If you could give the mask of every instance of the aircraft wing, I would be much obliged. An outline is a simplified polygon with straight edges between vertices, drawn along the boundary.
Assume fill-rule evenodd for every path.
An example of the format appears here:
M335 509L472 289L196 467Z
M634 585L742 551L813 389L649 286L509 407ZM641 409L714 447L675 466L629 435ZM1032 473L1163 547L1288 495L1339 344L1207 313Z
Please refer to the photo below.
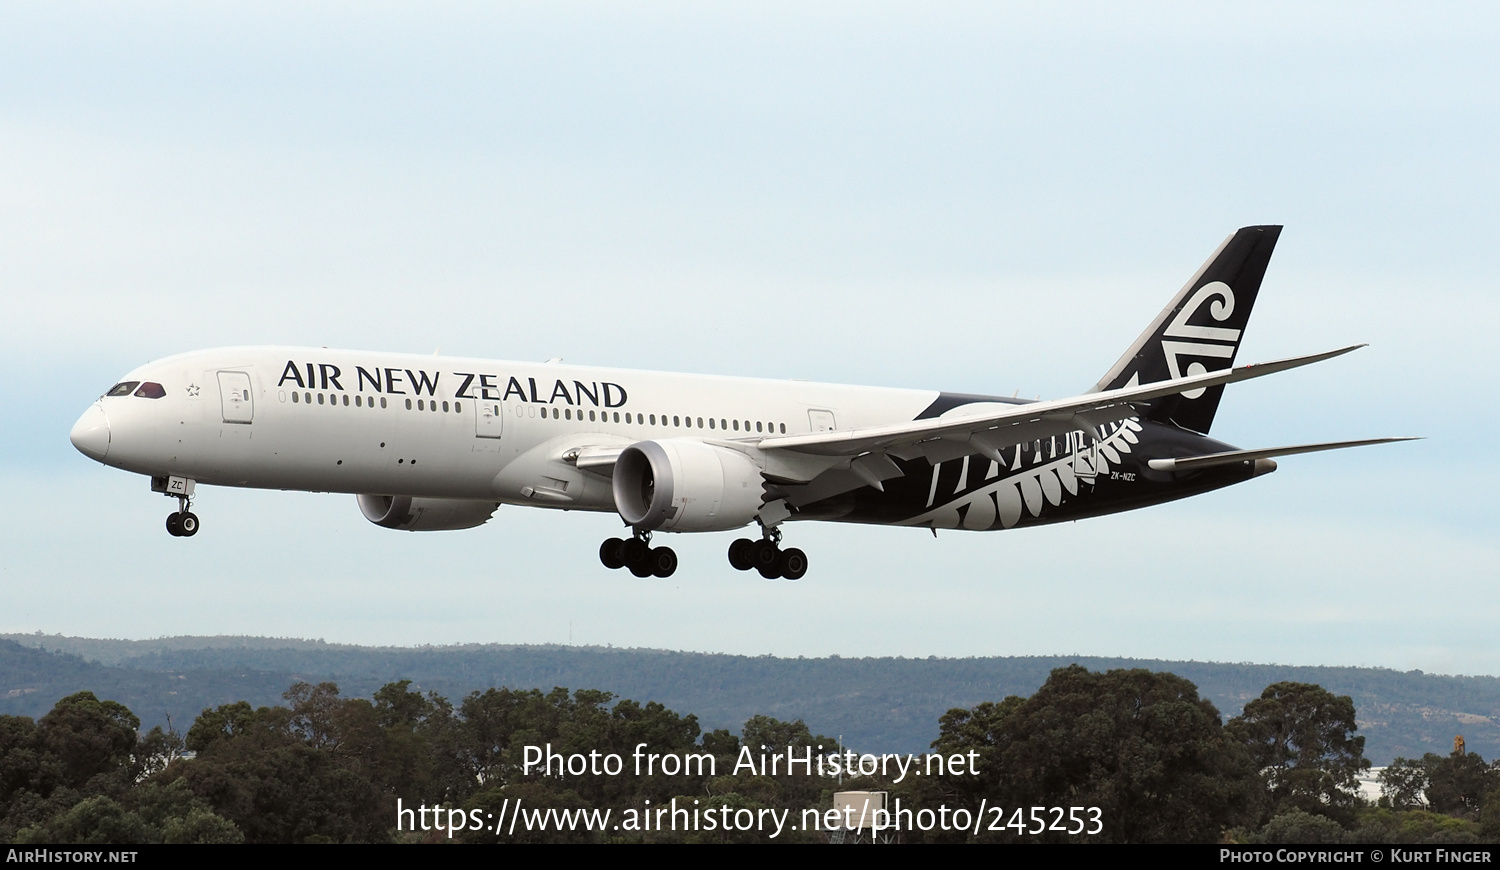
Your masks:
M760 448L826 456L855 456L872 452L901 453L903 448L917 448L931 456L930 442L949 442L956 455L973 452L998 460L1001 447L1078 430L1093 431L1104 424L1127 419L1141 413L1133 404L1172 394L1252 379L1331 359L1366 345L1360 344L1326 352L1083 395L1073 398L1034 402L971 415L934 418L891 425L766 438L757 443Z

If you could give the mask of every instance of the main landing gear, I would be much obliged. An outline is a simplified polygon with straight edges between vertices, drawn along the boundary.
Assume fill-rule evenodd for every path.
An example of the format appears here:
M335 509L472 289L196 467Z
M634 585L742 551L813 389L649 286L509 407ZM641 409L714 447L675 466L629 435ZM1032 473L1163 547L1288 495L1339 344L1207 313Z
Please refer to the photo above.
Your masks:
M177 537L191 537L198 532L200 525L198 517L188 510L190 503L189 496L179 495L179 510L168 515L166 519L166 528L170 535Z
M636 531L629 540L610 538L602 543L598 554L604 566L611 569L628 568L633 575L639 578L654 576L662 578L670 577L678 567L678 558L670 547L650 547L651 532Z
M797 548L780 549L781 536L779 528L763 528L763 538L759 541L741 538L734 541L728 549L728 558L731 566L740 571L756 570L764 578L773 580L779 578L794 581L801 579L807 571L808 561L804 552Z

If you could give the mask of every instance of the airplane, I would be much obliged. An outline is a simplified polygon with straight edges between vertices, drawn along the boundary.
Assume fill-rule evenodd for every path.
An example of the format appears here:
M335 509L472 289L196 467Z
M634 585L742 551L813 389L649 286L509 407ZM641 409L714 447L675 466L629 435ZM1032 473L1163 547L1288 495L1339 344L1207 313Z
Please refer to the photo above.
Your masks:
M415 531L468 529L485 524L501 504L618 513L630 532L600 545L600 562L643 578L672 576L679 560L671 547L653 545L653 533L724 532L758 525L759 538L737 537L727 550L733 568L796 581L809 567L803 550L781 546L786 522L814 520L981 531L1071 521L1167 502L1232 485L1276 470L1275 457L1410 439L1380 438L1243 450L1207 437L1225 386L1340 356L1364 345L1237 368L1234 361L1281 226L1250 226L1230 235L1092 389L1076 397L1053 400L583 367L307 348L245 347L192 352L149 363L127 374L84 412L69 434L77 450L106 465L149 476L152 490L178 500L165 525L172 536L194 537L201 524L191 509L198 484L356 494L363 517L384 528Z

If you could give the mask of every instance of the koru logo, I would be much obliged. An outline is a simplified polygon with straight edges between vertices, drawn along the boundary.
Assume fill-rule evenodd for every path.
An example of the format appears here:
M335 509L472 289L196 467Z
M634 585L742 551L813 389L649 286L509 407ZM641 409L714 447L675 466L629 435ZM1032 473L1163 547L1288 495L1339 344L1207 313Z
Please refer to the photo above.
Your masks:
M1188 320L1206 305L1213 320L1223 322L1233 314L1235 301L1232 289L1222 281L1215 281L1200 287L1166 327L1161 345L1171 378L1203 374L1209 371L1202 362L1194 361L1187 365L1185 372L1181 367L1181 357L1232 359L1241 334L1241 330L1222 327L1189 325ZM1199 388L1182 393L1186 399L1195 399L1203 395L1207 388Z

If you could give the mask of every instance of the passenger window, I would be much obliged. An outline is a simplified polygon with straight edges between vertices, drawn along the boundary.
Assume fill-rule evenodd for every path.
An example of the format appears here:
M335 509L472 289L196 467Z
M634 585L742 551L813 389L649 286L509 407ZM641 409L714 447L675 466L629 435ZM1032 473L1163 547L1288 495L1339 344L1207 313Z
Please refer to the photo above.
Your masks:
M325 399L324 394L320 393L317 396L317 402L321 405L325 404Z
M762 426L761 422L757 421L756 424L756 429L757 433L762 431Z
M342 398L342 404L347 407L350 403L349 395L345 394Z
M293 403L300 403L300 395L293 391L291 394L291 398Z
M311 404L312 402L312 396L310 392L303 393L304 403Z
M454 413L461 413L461 403L455 401L454 406Z
M417 403L417 410L421 411L425 409L424 404L424 400L418 398Z
M442 409L445 413L449 411L449 403L445 401L442 404Z
M383 409L387 407L387 401L385 397L381 397L380 402L380 407Z
M674 415L673 420L673 425L678 427L682 424L680 422L680 418Z
M740 428L739 421L733 421L733 429L737 432Z
M144 382L134 393L135 396L144 398L157 399L164 397L166 393L164 389L159 383L149 382Z
M783 423L779 425L779 430L780 434L786 434L786 425Z
M405 401L405 407L408 411L412 409L412 400L408 398Z
M656 415L652 414L649 419L651 425L656 425Z
M106 393L106 397L112 397L129 396L141 382L130 381L128 382L122 382L114 386Z
M703 418L697 418L697 424L699 428L703 428Z
M354 403L356 407L362 407L362 397L357 394L354 398Z

